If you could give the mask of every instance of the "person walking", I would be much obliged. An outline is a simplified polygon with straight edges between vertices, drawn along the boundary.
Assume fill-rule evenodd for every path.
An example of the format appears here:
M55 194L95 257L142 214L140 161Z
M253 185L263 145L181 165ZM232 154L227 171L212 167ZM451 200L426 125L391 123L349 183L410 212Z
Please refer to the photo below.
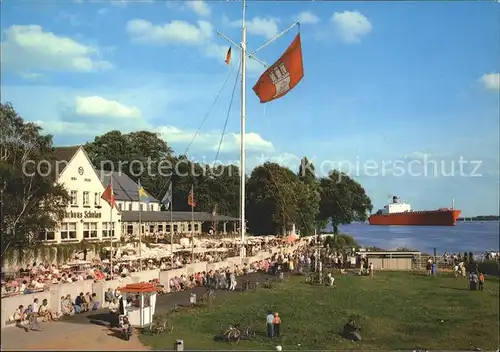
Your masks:
M268 312L268 314L266 317L266 325L268 338L273 338L274 336L274 326L273 328L274 315L272 312Z
M237 284L236 277L234 272L231 272L230 277L230 286L229 290L230 290L234 291L235 289Z
M276 312L274 315L273 324L274 336L276 337L280 337L280 333L281 319L279 316L280 315Z

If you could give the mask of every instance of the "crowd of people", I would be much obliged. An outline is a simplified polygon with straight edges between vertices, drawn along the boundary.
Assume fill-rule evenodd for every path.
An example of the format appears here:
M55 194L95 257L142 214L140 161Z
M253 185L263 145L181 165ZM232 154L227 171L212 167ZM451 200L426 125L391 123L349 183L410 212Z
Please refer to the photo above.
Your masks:
M229 256L238 256L239 248L237 243L228 242L223 244L226 251L222 252L210 251L217 248L210 244L205 252L197 252L192 258L191 249L186 249L175 253L174 257L154 258L145 259L141 262L137 260L125 260L124 257L114 259L112 269L108 260L81 262L71 265L65 264L61 265L51 264L44 262L36 262L21 269L7 277L3 274L1 285L1 296L6 297L21 294L31 294L50 289L51 285L90 280L95 282L127 277L137 271L158 269L164 271L181 268L192 263L207 262L211 263L222 262ZM287 246L281 239L273 239L269 240L256 242L246 245L246 252L248 256L264 251ZM184 277L179 279L179 285L183 285L196 282L196 278Z

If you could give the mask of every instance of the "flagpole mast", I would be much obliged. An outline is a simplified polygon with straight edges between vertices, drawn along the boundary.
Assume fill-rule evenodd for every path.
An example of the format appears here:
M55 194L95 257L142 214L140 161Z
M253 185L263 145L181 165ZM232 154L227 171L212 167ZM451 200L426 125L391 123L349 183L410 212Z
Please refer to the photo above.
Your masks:
M171 270L175 269L174 268L173 247L173 191L172 192L170 196L170 242L171 248L170 246L171 252ZM171 180L170 186L172 190L173 190L173 185Z
M240 221L241 241L243 246L245 239L246 226L245 219L245 185L246 157L245 145L246 123L246 47L247 43L246 34L246 0L243 0L242 23L241 61L241 118L240 135L241 133L240 142L241 142L240 149L241 154L240 157ZM243 249L241 253L242 257L244 254Z
M192 186L191 191L191 263L194 263L194 186Z
M110 207L110 227L111 231L110 238L110 268L111 280L113 280L113 241L114 233L113 212L113 206L114 202L111 202ZM114 196L113 191L113 177L112 174L110 178L111 182L110 181L111 189L111 195L110 199L113 199Z
M139 196L139 271L142 271L142 203L140 199L140 194Z

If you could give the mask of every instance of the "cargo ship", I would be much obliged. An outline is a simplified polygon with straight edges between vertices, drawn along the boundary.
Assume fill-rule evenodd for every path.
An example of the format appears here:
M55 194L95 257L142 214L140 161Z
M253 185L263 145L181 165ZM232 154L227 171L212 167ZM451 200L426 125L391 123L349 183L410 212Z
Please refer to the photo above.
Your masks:
M419 226L452 226L456 225L457 220L461 212L461 210L454 209L454 203L451 209L447 208L441 208L437 210L423 211L412 211L410 204L400 201L398 197L394 196L391 203L378 210L376 213L371 215L368 220L370 225L396 225Z

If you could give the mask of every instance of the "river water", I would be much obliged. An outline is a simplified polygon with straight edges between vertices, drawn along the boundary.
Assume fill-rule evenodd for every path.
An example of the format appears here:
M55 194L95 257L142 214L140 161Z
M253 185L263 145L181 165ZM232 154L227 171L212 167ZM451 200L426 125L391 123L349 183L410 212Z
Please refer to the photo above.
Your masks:
M418 250L427 253L432 253L435 247L439 255L445 252L453 253L460 252L472 252L476 254L482 253L486 250L491 251L499 251L499 240L500 232L499 230L500 222L460 222L455 226L374 226L362 223L358 223L340 226L339 231L353 236L357 242L365 246L374 246L386 249L393 249L404 247Z

